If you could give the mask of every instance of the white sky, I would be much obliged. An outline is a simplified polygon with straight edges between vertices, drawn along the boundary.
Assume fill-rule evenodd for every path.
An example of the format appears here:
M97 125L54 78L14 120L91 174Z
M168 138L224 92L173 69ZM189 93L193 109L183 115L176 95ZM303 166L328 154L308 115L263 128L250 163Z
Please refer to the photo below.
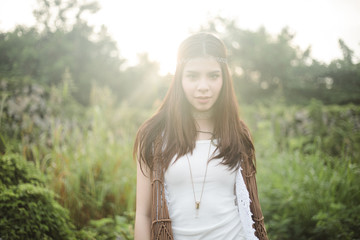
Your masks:
M342 55L338 45L338 39L342 38L349 47L355 51L356 60L360 61L360 0L233 0L224 0L220 1L206 0L184 0L180 1L168 0L135 0L129 1L99 0L102 9L88 21L93 25L99 26L104 23L113 38L117 41L121 56L129 60L129 64L135 64L137 59L137 53L148 52L151 59L159 62L161 67L161 73L174 72L177 48L181 41L188 36L190 30L196 30L201 24L205 24L209 17L218 15L237 20L239 28L255 30L262 26L269 32L274 35L279 33L283 27L288 26L296 35L294 42L304 50L307 46L312 45L312 56L320 61L327 62ZM4 31L12 29L16 24L23 24L30 25L34 23L32 11L36 5L36 0L0 0L0 30Z

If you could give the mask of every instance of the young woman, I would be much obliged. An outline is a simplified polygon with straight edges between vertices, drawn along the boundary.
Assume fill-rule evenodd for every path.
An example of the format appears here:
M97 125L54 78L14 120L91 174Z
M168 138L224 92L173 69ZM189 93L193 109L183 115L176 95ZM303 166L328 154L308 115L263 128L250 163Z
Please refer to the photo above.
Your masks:
M137 134L134 146L134 155L137 159L137 186L135 232L135 240L157 239L194 240L212 240L268 239L259 202L255 176L255 149L248 128L239 117L238 107L227 63L225 44L213 34L201 32L193 35L184 40L179 47L176 72L166 96L157 112L141 126Z

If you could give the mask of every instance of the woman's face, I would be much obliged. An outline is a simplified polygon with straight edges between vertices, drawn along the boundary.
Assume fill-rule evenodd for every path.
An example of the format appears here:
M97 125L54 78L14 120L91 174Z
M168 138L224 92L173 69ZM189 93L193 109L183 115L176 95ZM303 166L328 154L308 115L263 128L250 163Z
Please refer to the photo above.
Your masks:
M182 85L185 95L187 99L191 105L194 111L206 111L211 109L217 100L223 84L222 73L220 65L213 57L198 57L190 60L185 64L182 76Z

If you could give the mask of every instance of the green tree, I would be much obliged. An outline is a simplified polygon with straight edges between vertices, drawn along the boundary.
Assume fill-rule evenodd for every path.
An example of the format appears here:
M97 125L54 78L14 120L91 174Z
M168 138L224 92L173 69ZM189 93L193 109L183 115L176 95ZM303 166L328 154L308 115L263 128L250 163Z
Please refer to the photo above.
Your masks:
M81 18L82 14L87 12L92 13L96 12L98 8L96 3L85 3L81 4L77 1L45 0L38 0L39 8L33 12L38 22L35 26L27 28L19 26L12 32L0 33L0 69L3 78L10 79L21 82L18 84L24 84L24 80L32 82L40 83L47 86L58 85L62 82L64 72L69 71L73 81L72 95L82 104L87 105L89 101L89 95L92 82L101 85L107 85L113 88L117 92L120 99L125 93L121 87L122 79L120 67L126 60L120 58L115 41L110 38L104 25L99 33L94 33L94 28Z
M339 104L345 104L349 103L360 104L360 62L354 63L353 57L355 53L346 45L344 41L340 39L339 42L340 50L341 48L343 54L343 58L334 60L329 64L328 70L324 76L324 82L322 85L324 99L326 103Z
M326 103L358 103L360 94L359 78L359 63L355 64L353 60L353 51L348 48L343 41L340 40L340 47L343 52L343 59L334 61L328 66L311 57L311 47L302 50L292 42L295 36L288 28L284 28L276 37L271 36L263 26L256 31L244 30L240 29L234 20L217 17L209 21L207 25L201 27L200 30L220 33L229 51L229 61L237 93L241 100L250 103L262 101L267 102L271 99L277 101L283 101L289 104L307 104L311 98L318 99Z

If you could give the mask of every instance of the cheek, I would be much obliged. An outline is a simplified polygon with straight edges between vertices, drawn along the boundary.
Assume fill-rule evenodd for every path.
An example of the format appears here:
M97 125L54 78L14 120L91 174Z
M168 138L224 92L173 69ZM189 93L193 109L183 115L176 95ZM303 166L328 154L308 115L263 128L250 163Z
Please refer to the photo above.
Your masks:
M182 79L181 81L181 85L182 89L186 96L187 88L185 81Z
M217 81L217 83L215 87L217 94L219 94L220 93L223 86L223 81L221 78L218 83Z
M183 80L182 81L182 88L185 94L186 95L187 95L191 94L192 90L193 87L191 83L185 79Z

